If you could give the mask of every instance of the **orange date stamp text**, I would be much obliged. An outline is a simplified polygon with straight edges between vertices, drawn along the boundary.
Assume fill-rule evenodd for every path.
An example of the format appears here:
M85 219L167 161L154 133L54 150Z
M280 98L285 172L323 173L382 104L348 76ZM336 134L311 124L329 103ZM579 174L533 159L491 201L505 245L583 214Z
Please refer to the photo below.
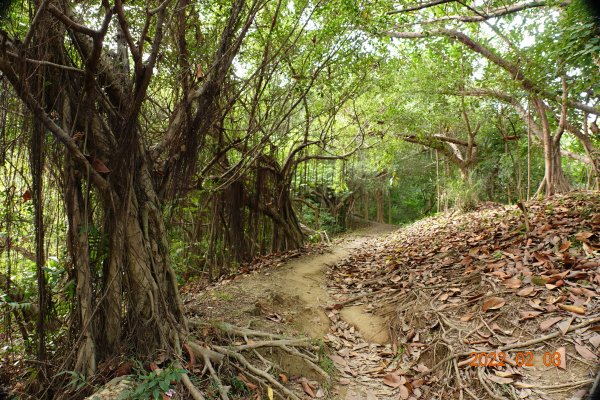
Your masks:
M476 351L470 353L469 359L470 361L469 366L474 367L500 367L504 366L508 363L519 367L524 366L534 366L534 355L533 351L517 352L514 355L514 361L510 359L506 353L502 352L474 352ZM542 361L545 366L549 367L556 366L560 366L562 362L561 353L557 352L545 352L542 356Z

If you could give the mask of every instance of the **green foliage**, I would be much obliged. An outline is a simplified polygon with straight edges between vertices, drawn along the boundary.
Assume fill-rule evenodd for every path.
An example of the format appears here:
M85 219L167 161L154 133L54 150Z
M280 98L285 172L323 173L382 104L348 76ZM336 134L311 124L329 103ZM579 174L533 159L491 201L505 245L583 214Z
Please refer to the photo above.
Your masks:
M188 372L184 369L176 368L171 365L161 370L159 374L156 370L149 373L147 373L138 362L137 368L138 374L136 378L137 386L133 389L125 392L120 395L119 399L124 400L135 400L160 399L162 394L167 392L171 386L171 382L177 382L181 380L181 375Z
M55 377L63 375L69 375L71 379L68 385L70 387L76 391L80 390L89 384L86 378L83 374L78 373L74 371L63 371L55 375Z
M252 393L249 389L245 382L238 378L238 377L234 375L233 374L228 381L229 386L230 384L230 394L234 396L244 396L251 395Z
M12 0L0 0L0 22L3 22L8 16L9 11L11 6L14 1Z

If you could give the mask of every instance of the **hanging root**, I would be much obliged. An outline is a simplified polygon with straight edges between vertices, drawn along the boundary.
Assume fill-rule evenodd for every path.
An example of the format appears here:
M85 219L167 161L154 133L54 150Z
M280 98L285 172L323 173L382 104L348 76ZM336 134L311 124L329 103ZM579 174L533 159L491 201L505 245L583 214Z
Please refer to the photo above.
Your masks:
M330 375L317 365L319 358L315 351L317 348L306 338L288 338L284 336L231 325L225 322L212 326L227 336L227 344L213 345L206 347L189 340L183 347L188 351L191 365L197 359L203 362L202 376L208 373L217 389L221 400L229 400L229 387L223 384L218 367L226 363L240 372L243 381L248 384L252 381L265 389L271 388L276 396L286 399L300 400L301 398L276 377L273 372L285 372L276 362L265 355L268 351L279 350L301 360L325 382L330 382ZM182 382L195 400L204 400L204 396L194 385L186 373L182 378ZM190 321L191 326L206 326L196 321ZM243 338L243 343L235 342L236 338Z

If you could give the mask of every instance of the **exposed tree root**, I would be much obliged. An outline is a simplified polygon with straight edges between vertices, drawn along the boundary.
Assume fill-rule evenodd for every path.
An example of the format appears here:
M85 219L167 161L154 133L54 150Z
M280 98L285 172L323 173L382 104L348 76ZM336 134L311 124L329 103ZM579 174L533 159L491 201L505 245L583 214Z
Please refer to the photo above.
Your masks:
M202 394L194 385L187 374L182 374L182 382L194 400L205 400L205 398Z
M300 397L271 374L272 370L284 372L282 368L259 351L270 349L280 350L305 362L308 367L315 372L325 381L330 382L330 376L318 366L319 356L311 351L317 348L306 338L288 338L284 336L236 326L226 323L221 323L211 326L228 336L227 343L232 343L236 337L244 338L245 344L213 344L209 346L203 346L193 341L187 341L184 346L190 354L190 358L202 360L203 366L200 376L208 373L217 389L221 400L229 400L229 387L224 384L217 367L228 365L239 371L243 376L265 388L271 388L276 396L286 399L300 400ZM182 382L195 400L204 400L205 396L192 382L186 373L182 377ZM190 325L196 327L206 327L206 323L190 320ZM267 367L263 369L256 365L257 361ZM190 360L190 365L195 361Z
M231 388L227 383L231 377L235 375L234 371L238 371L237 379L245 383L249 390L255 390L260 386L266 391L271 389L276 397L283 399L301 400L301 396L295 393L291 388L286 386L287 380L280 381L279 373L288 373L268 356L269 352L283 352L301 361L320 378L320 382L330 382L330 376L318 366L319 358L317 352L318 348L306 338L289 338L284 336L231 325L226 322L211 326L225 335L214 335L212 344L201 344L188 337L181 347L189 359L186 366L181 358L173 360L173 366L178 369L189 369L181 375L181 383L194 400L207 400L209 390L196 384L193 378L209 377L221 400L228 400L235 394L230 392ZM131 390L131 386L116 387L112 382L102 390L118 397L122 392ZM190 327L204 327L208 325L191 319ZM154 364L153 370L160 374L162 370ZM87 399L93 399L101 390ZM202 370L198 368L201 364Z

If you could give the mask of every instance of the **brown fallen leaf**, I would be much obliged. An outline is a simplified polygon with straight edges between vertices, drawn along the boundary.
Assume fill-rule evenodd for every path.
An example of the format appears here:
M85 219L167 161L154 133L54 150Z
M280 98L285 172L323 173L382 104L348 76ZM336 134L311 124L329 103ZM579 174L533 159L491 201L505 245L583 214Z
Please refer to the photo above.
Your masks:
M312 387L311 387L306 378L302 377L300 380L301 385L305 393L314 398L315 396L315 394Z
M566 311L572 312L577 314L584 315L586 312L585 308L584 308L580 306L567 305L563 304L558 304L558 307Z
M504 377L493 375L489 374L487 378L494 382L500 384L509 384L514 382L514 379L508 377Z
M585 346L577 344L575 344L575 348L578 353L584 358L588 360L594 361L598 358L597 357L594 353Z
M497 297L490 297L483 302L482 308L484 312L491 310L498 309L505 305L505 301L503 298Z
M521 319L524 320L531 319L543 313L540 311L520 311Z
M188 361L187 367L188 369L195 365L196 362L194 353L187 343L184 343L183 346L187 353L189 358L189 363Z
M589 342L596 348L600 347L600 335L598 334L596 334L591 337L590 336Z
M403 384L399 386L400 398L400 399L405 400L407 400L410 396L410 392L408 388Z
M279 374L280 381L284 384L286 384L288 382L288 378L285 374L281 373L282 374Z
M571 318L567 318L558 324L558 327L562 334L565 335L566 335L568 330L571 325L571 324L574 319L572 316Z
M542 331L546 331L547 330L555 324L563 319L563 317L551 317L541 322L540 326L540 330Z
M472 313L467 313L461 317L460 320L462 322L467 322L472 319L472 317L475 315Z
M509 278L511 279L507 279L502 282L507 288L512 289L517 289L522 285L522 281L520 279L516 278Z
M594 235L594 233L587 231L582 231L578 233L575 236L576 239L582 242L588 239L592 236Z
M131 370L132 370L133 364L131 361L126 361L128 362L123 362L117 369L114 373L114 377L119 377L130 374Z
M567 240L568 241L563 242L561 246L560 247L559 252L563 253L570 248L572 244L571 242Z
M405 381L401 375L400 375L396 372L392 373L390 373L384 376L383 381L385 385L396 388L397 387L402 386Z
M532 286L528 286L520 290L515 294L522 297L524 297L528 296L534 292L535 288Z
M333 354L330 357L330 358L334 363L338 369L342 368L346 366L347 366L347 361L343 358L337 355Z
M592 298L597 296L598 295L596 292L586 288L581 288L581 294L587 297L591 297Z

